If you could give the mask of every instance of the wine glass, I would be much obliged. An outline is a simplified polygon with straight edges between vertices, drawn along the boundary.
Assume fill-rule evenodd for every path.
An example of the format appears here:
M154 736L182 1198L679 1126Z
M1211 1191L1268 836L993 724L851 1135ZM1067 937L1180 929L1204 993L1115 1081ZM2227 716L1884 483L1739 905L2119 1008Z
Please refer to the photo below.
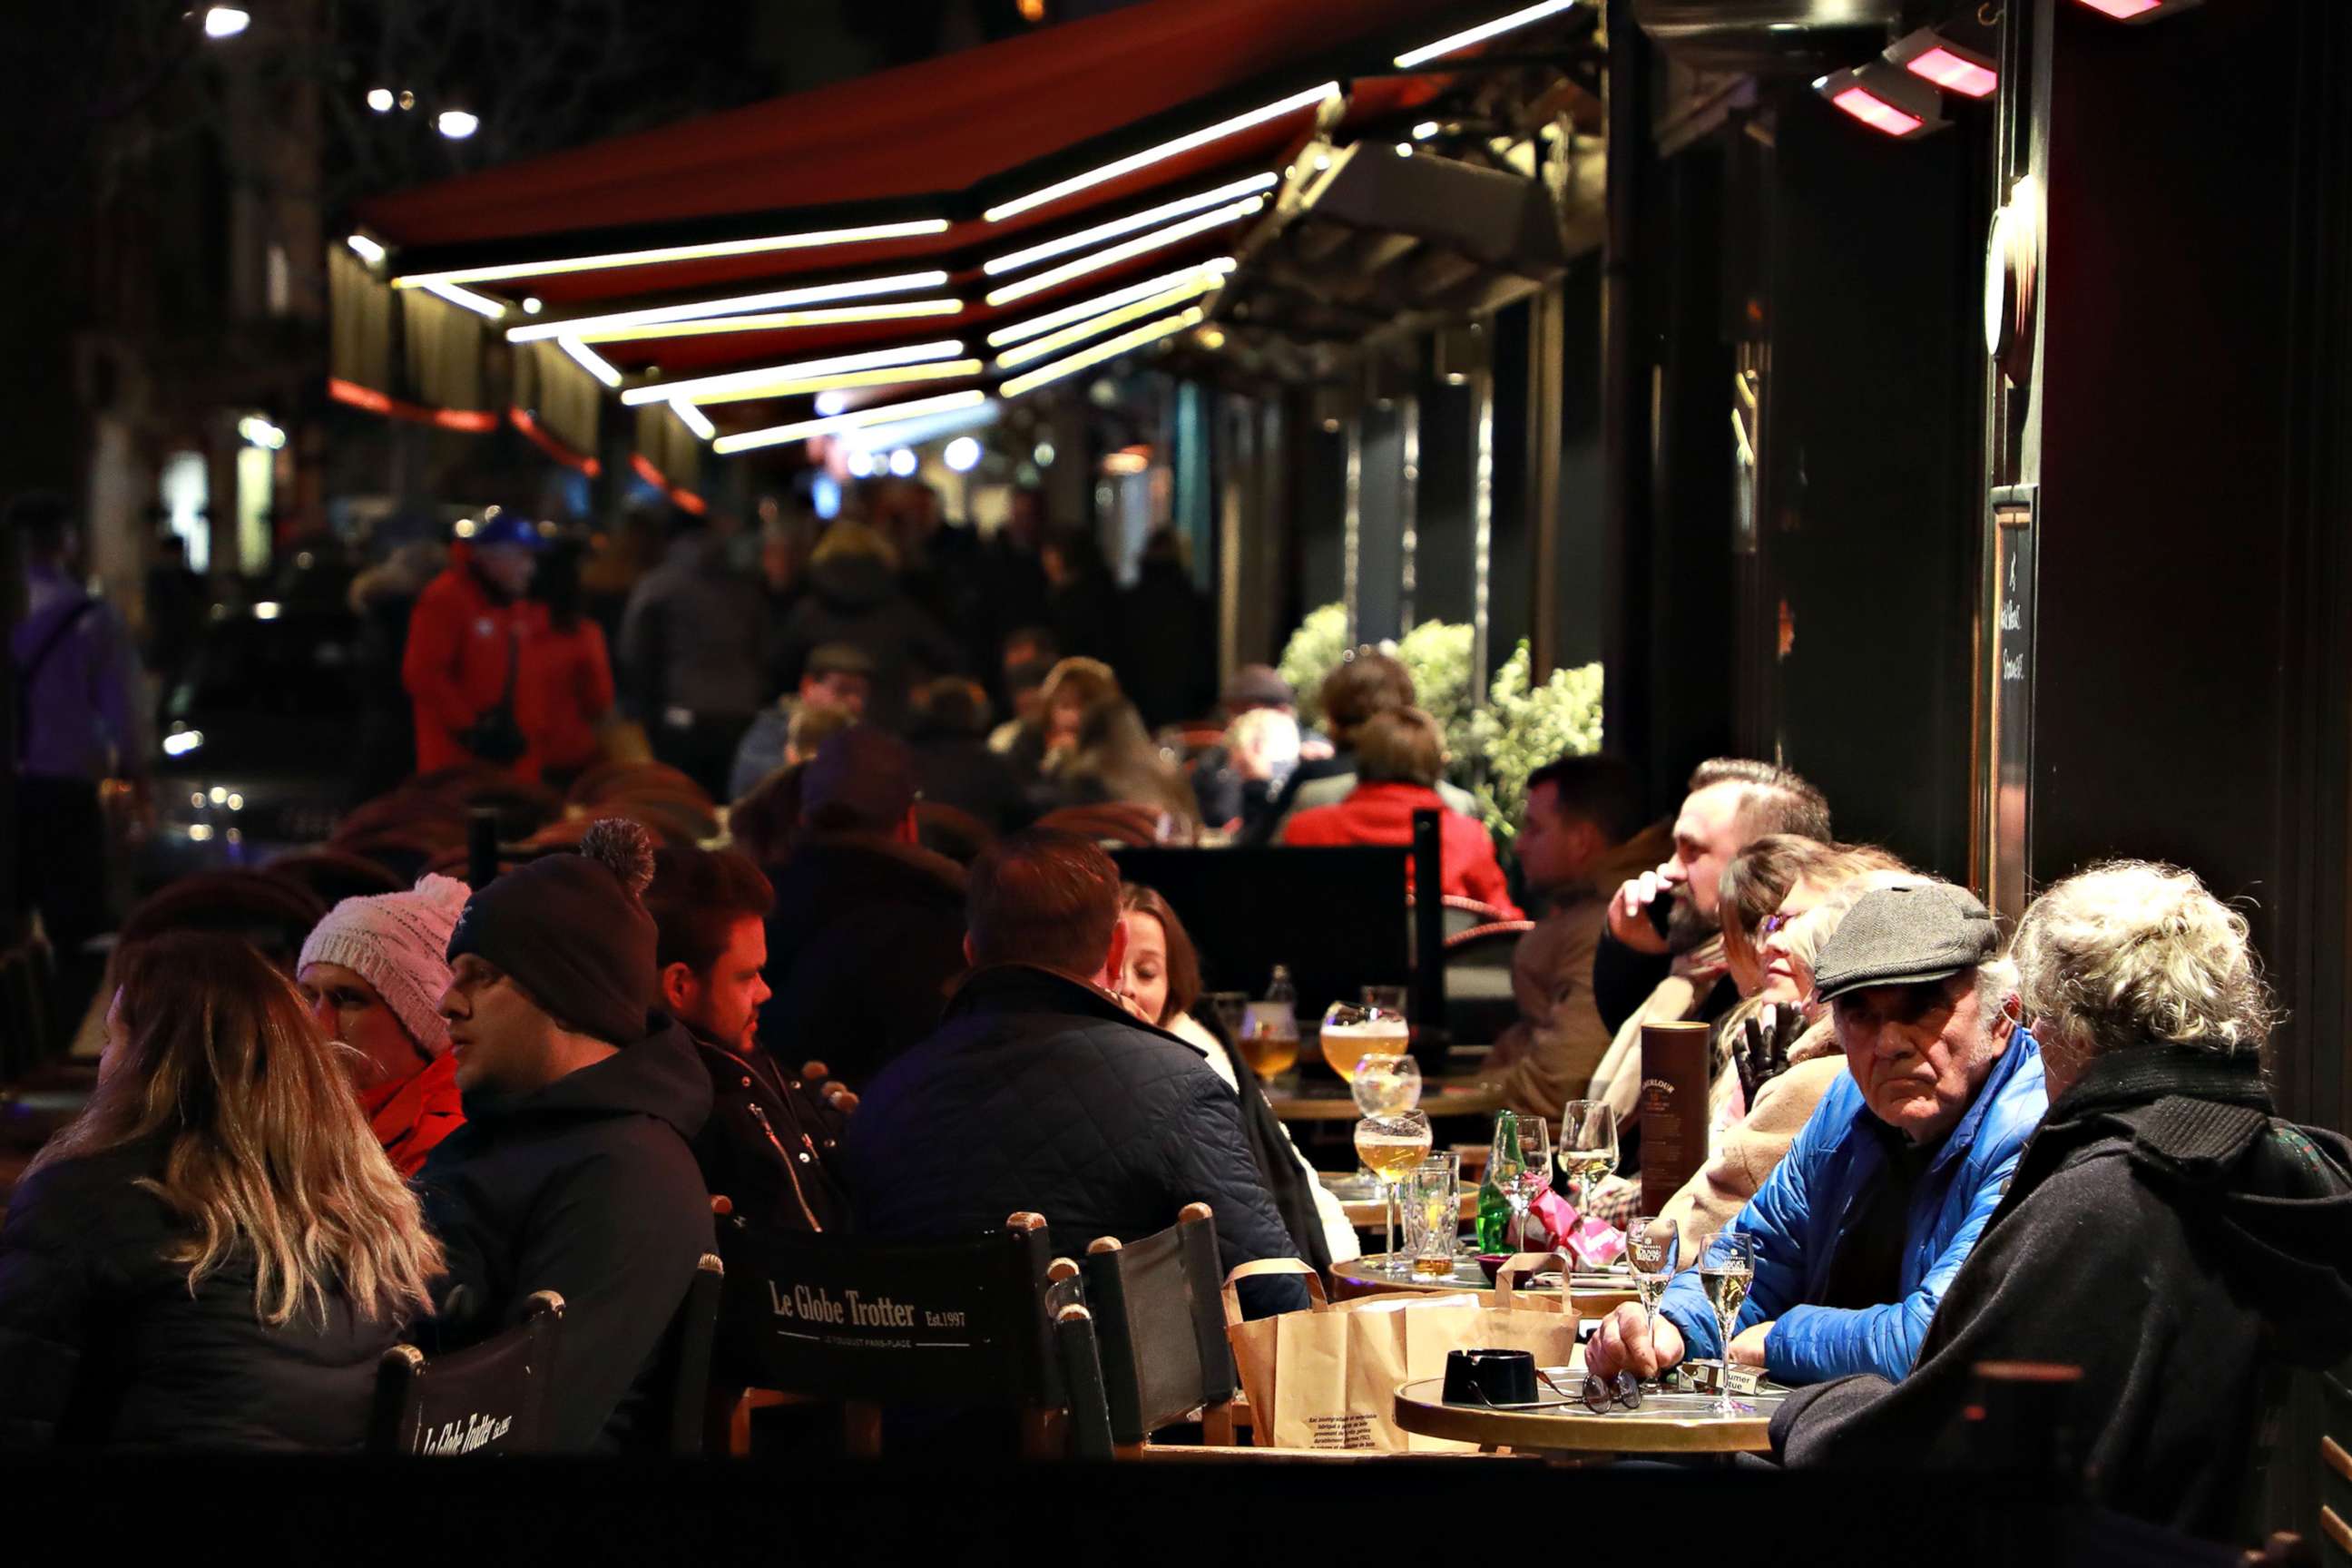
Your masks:
M1746 1233L1727 1231L1718 1234L1704 1251L1697 1267L1702 1289L1717 1318L1722 1352L1718 1359L1718 1395L1711 1413L1720 1417L1743 1414L1747 1408L1731 1398L1729 1373L1729 1346L1754 1276L1755 1239Z
M1615 1172L1619 1162L1618 1129L1614 1110L1607 1102L1580 1100L1568 1101L1563 1109L1559 1146L1559 1162L1563 1172L1577 1184L1576 1205L1581 1214L1590 1184Z
M1350 1087L1354 1100L1363 1117L1378 1119L1417 1108L1423 1084L1418 1064L1409 1056L1367 1056L1357 1064Z
M1398 1184L1427 1156L1433 1139L1428 1116L1415 1108L1387 1116L1364 1118L1355 1125L1355 1147L1360 1158L1384 1188L1385 1272L1394 1275L1405 1272L1397 1266L1395 1239Z
M1525 1218L1530 1205L1549 1185L1551 1160L1549 1130L1541 1118L1530 1115L1516 1119L1507 1131L1499 1127L1489 1156L1488 1172L1511 1208L1514 1224L1514 1250L1524 1250Z
M1654 1342L1658 1301L1674 1273L1677 1259L1679 1229L1673 1222L1654 1215L1639 1215L1629 1219L1625 1228L1625 1258L1643 1309L1649 1338Z
M1410 1027L1402 1013L1334 1001L1323 1018L1318 1040L1327 1063L1344 1080L1353 1083L1360 1064L1371 1058L1404 1056L1410 1046Z

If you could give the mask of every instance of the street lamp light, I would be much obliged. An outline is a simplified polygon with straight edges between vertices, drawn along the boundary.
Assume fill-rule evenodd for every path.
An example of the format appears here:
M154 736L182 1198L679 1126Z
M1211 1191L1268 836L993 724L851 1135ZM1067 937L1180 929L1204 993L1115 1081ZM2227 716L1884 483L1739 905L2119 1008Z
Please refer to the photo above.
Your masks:
M250 24L250 14L240 7L215 5L207 8L203 18L203 27L207 37L217 40L235 37L246 31Z
M461 110L449 110L439 112L435 123L441 135L453 140L462 140L472 136L479 127L479 118L472 112Z

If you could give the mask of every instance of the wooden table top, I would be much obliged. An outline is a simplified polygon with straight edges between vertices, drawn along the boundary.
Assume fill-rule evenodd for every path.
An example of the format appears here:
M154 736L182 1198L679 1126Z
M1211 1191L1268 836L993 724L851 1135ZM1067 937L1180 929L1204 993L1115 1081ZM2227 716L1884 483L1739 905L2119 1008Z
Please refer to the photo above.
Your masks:
M1330 1079L1316 1079L1278 1092L1269 1092L1268 1100L1277 1118L1286 1121L1356 1121L1362 1118L1348 1085ZM1425 1081L1418 1107L1433 1118L1492 1113L1504 1104L1499 1084L1475 1077L1450 1076Z
M1769 1420L1788 1391L1775 1388L1736 1398L1745 1414L1727 1418L1712 1414L1713 1394L1648 1392L1639 1410L1594 1415L1579 1402L1537 1410L1503 1410L1444 1403L1442 1379L1426 1379L1402 1384L1394 1395L1393 1417L1402 1429L1423 1436L1518 1451L1570 1454L1637 1454L1724 1455L1769 1452ZM1561 1386L1574 1391L1581 1383L1579 1370L1574 1384L1554 1373Z
M1437 1279L1386 1274L1390 1255L1370 1255L1332 1266L1333 1300L1344 1300L1372 1294L1411 1291L1428 1293L1476 1292L1491 1305L1494 1290L1475 1257L1457 1256L1453 1278ZM1570 1282L1571 1299L1580 1318L1599 1318L1626 1302L1639 1300L1629 1278L1621 1274L1577 1274ZM1559 1289L1556 1276L1549 1276L1550 1283L1526 1282L1518 1288L1520 1293L1555 1296Z

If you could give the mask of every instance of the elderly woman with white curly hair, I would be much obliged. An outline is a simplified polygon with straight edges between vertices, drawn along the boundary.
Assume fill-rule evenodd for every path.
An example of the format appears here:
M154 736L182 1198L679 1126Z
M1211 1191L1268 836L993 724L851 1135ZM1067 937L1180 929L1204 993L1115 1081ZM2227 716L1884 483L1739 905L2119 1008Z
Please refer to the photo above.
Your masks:
M2053 1103L1977 1247L1945 1295L1911 1373L1899 1384L1864 1375L1801 1391L1773 1420L1774 1449L1790 1464L1874 1468L1969 1465L1964 1410L1980 1362L2053 1363L2080 1367L2069 1415L2093 1501L2211 1539L2240 1534L2267 1374L2281 1363L2328 1366L2352 1351L2352 1141L2274 1118L2259 1057L2273 1017L2243 920L2185 869L2119 860L2059 881L2027 910L2013 943L2021 1005L2041 1044Z

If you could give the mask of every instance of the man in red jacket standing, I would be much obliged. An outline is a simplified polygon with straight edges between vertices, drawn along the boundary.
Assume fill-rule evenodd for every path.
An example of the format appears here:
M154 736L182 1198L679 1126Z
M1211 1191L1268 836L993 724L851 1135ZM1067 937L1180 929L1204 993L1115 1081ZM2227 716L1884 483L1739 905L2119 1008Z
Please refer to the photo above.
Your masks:
M1520 919L1488 833L1479 821L1447 808L1434 787L1446 761L1442 733L1433 717L1417 708L1402 708L1374 715L1358 729L1355 743L1358 785L1341 803L1298 811L1283 826L1282 843L1301 846L1412 846L1412 815L1420 809L1441 810L1443 895L1474 899L1496 909L1503 919ZM1409 890L1412 866L1407 865Z
M539 733L540 691L528 668L544 617L544 608L524 598L535 567L540 538L532 522L509 512L485 520L469 541L453 544L449 564L420 595L413 612L404 660L404 683L414 702L419 773L472 764L504 770L525 782L536 780L541 762L531 738Z

